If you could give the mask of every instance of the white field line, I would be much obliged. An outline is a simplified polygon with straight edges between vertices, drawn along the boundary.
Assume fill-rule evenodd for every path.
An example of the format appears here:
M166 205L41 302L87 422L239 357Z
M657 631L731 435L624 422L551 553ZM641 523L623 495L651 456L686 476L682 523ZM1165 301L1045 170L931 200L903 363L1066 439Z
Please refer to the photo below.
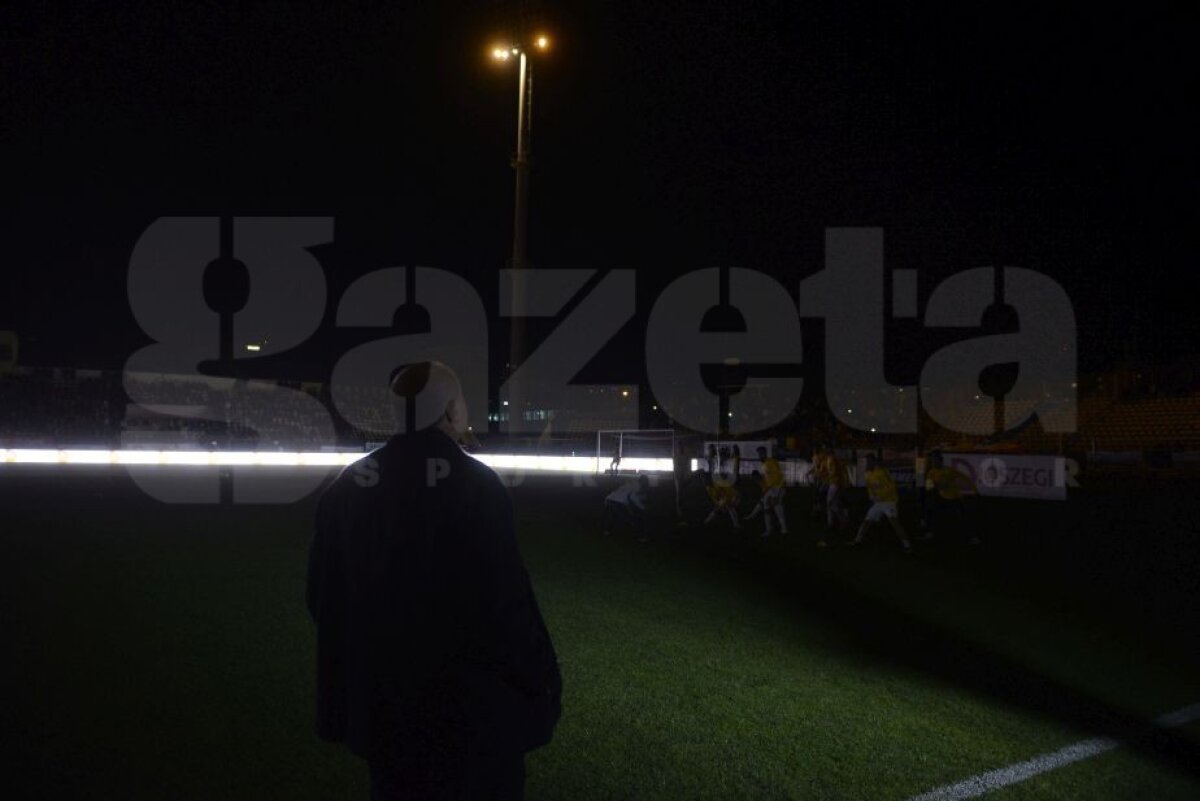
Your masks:
M913 797L908 801L955 801L977 797L997 789L1024 781L1034 776L1101 754L1119 747L1120 742L1110 738L1095 738L1081 741L1054 752L1045 754L995 770L983 773L951 785L947 785ZM1166 727L1178 726L1200 719L1200 702L1160 716L1153 721L1157 726Z

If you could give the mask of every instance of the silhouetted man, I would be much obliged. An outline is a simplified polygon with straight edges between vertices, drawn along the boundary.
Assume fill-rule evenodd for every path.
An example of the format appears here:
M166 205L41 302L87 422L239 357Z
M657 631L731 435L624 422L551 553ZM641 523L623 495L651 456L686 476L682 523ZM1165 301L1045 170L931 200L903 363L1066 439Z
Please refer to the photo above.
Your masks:
M309 559L307 605L317 625L317 727L320 738L342 743L368 761L374 799L520 799L524 792L524 753L548 742L559 715L561 682L555 654L514 539L512 506L504 486L491 470L461 450L455 439L466 430L467 412L458 379L447 366L434 362L406 367L392 383L401 430L414 432L393 436L385 446L345 470L321 497ZM414 431L422 416L435 422Z

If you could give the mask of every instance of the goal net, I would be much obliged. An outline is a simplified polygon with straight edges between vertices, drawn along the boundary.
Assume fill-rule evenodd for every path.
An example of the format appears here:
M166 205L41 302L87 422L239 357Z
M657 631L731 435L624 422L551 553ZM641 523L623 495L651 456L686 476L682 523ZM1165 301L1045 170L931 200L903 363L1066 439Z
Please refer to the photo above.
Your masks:
M675 431L671 429L610 429L597 431L596 472L625 473L672 471L675 448Z

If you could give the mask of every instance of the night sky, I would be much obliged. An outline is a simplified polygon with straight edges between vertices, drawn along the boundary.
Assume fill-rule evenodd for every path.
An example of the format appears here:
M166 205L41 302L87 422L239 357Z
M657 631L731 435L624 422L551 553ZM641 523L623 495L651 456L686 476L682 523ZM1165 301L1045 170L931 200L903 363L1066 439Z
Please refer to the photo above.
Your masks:
M955 10L828 3L689 2L525 3L529 28L551 32L555 47L535 65L530 256L535 267L637 268L642 312L669 278L702 267L741 266L770 272L791 287L822 266L825 226L884 226L887 267L921 268L923 297L941 275L979 266L1027 266L1059 279L1076 302L1083 369L1107 366L1135 343L1142 362L1167 362L1195 349L1195 305L1184 283L1196 268L1196 135L1185 122L1195 70L1187 24L1136 4L1120 11L1094 4L1089 14L968 4ZM155 217L173 215L334 215L335 244L319 249L333 304L353 278L385 266L424 265L454 270L494 298L494 274L510 255L516 79L513 65L498 68L487 55L518 19L516 2L318 4L269 2L250 4L34 4L1 12L5 264L0 281L0 327L20 332L23 363L116 368L143 342L124 297L131 246ZM348 345L382 335L327 331L301 350L256 365L261 373L323 378ZM637 380L644 320L640 317L596 364L606 380Z

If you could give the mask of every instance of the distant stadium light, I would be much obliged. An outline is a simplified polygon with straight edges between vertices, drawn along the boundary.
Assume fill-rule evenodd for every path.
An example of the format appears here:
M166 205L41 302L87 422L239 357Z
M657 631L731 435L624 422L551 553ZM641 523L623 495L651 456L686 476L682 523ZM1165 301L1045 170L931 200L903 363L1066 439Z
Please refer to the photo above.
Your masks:
M113 464L114 452L106 450L64 450L60 452L60 458L63 463L78 464Z
M245 350L252 352L258 352L262 350L261 345L252 343L245 345Z
M128 466L159 466L171 468L228 467L271 467L276 468L345 467L368 455L363 453L293 452L281 451L196 451L49 449L0 449L0 464L90 466L103 465ZM470 454L482 463L500 471L512 470L535 472L586 473L593 474L599 472L599 460L595 457L586 457L514 454L486 454ZM622 461L623 468L643 472L671 472L674 466L672 458L627 458Z
M627 390L623 390L621 391L622 397L628 397L629 395L629 391Z

